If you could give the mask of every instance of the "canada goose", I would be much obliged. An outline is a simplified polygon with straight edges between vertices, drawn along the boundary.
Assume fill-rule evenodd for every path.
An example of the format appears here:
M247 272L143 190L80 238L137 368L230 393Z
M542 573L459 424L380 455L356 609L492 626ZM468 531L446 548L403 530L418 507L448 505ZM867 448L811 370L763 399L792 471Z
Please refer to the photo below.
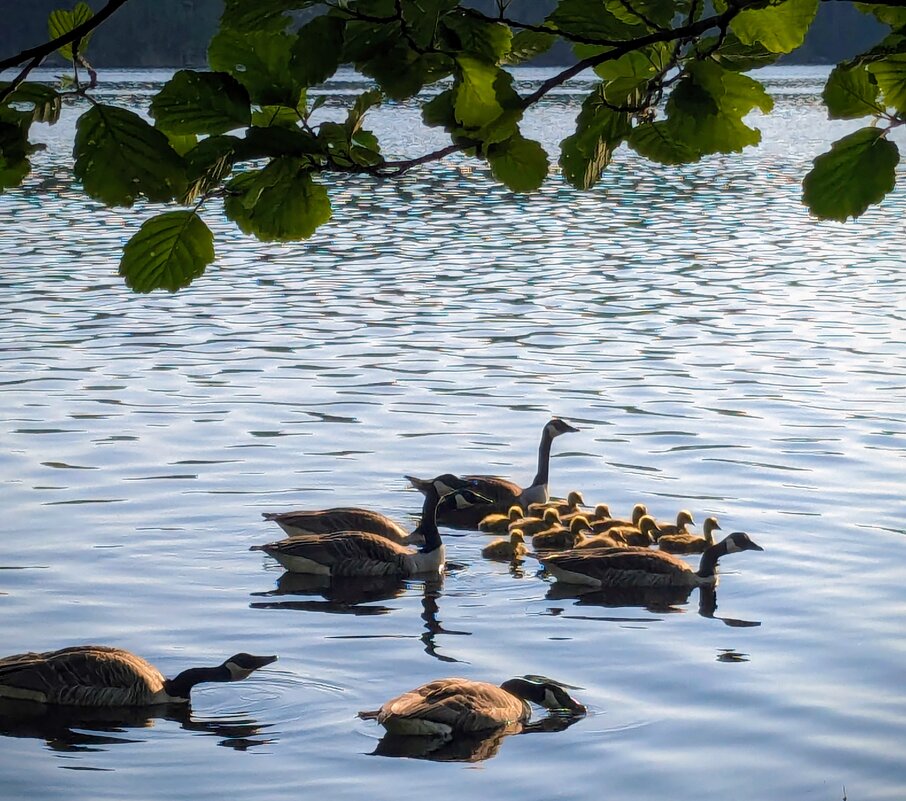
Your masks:
M596 519L592 521L593 529L597 532L603 532L610 528L619 527L634 527L638 528L639 520L648 513L646 505L638 502L633 508L630 520L610 518L608 519Z
M671 524L657 523L658 537L678 534L685 535L690 533L686 527L688 525L694 525L694 520L691 512L687 510L680 510L677 515L675 524Z
M256 670L275 661L277 656L255 656L245 653L235 654L217 667L188 669L168 680L150 663L126 650L107 646L83 645L48 652L17 654L0 659L0 697L33 701L40 703L91 707L136 706L188 702L192 688L201 682L224 682L242 680Z
M544 426L539 447L537 472L530 486L523 488L512 482L499 477L483 475L471 475L462 477L475 483L474 489L489 499L496 508L487 512L496 511L503 512L516 502L526 511L531 503L545 502L549 499L548 484L550 453L553 439L562 434L580 430L558 418L553 418ZM466 528L475 528L485 514L474 510L450 510L438 520L445 525ZM444 494L454 488L446 488L440 476L434 479L421 479L411 476L405 476L413 486L424 493L433 483L440 494Z
M447 678L428 683L388 701L378 710L358 713L362 719L375 719L391 733L403 735L431 735L449 738L457 734L485 731L528 721L531 715L530 702L552 709L564 710L573 715L583 715L586 711L584 706L572 698L561 686L549 681L531 681L521 678L511 679L498 686L489 683L461 678Z
M515 529L510 532L509 538L503 538L492 541L482 549L482 555L487 558L510 561L524 556L527 552L527 548L524 541L524 533L518 529Z
M600 519L602 520L611 518L610 508L606 503L596 504L595 510L591 511L580 509L567 514L561 514L561 521L564 525L568 525L571 521L577 517L582 517L589 521L589 528L591 528L591 523L595 520Z
M487 499L470 489L458 490L441 497L433 488L426 494L420 526L425 542L419 550L413 552L403 546L373 534L355 531L346 531L323 535L304 535L261 546L252 546L251 550L261 550L274 558L289 571L335 576L368 575L390 575L407 576L428 573L438 574L444 570L445 550L436 523L438 512L448 508L458 508L487 503Z
M545 503L535 503L529 504L527 511L533 514L542 514L547 508L556 508L561 516L574 513L580 511L580 507L584 504L584 498L580 491L575 490L569 492L566 501L560 501L550 500Z
M517 528L521 530L527 535L533 535L537 533L551 528L560 525L560 518L558 510L552 508L545 510L542 517L527 516L519 519L511 523L508 528L511 530Z
M735 532L704 551L697 573L681 559L671 554L642 548L630 548L615 550L573 550L542 557L541 562L555 579L568 583L587 585L593 587L619 587L686 586L717 585L718 578L716 570L718 559L725 554L748 550L764 550L742 532Z
M721 528L715 517L707 517L703 524L703 536L699 537L691 533L661 534L657 537L657 544L660 550L672 553L701 553L714 544L713 531Z
M572 548L579 534L588 528L586 519L575 517L568 528L558 524L535 534L532 538L532 545L535 550L561 550Z
M385 515L371 510L355 507L337 507L321 510L298 510L279 513L267 512L262 514L264 519L276 522L289 537L307 534L326 534L341 531L357 531L375 534L398 543L405 544L422 543L424 538L420 526L410 533L401 526ZM469 482L449 474L439 477L451 491L468 487Z
M509 525L523 517L523 511L521 507L517 505L511 505L507 513L508 514L494 513L487 515L480 521L478 526L479 530L486 532L496 533L508 530Z

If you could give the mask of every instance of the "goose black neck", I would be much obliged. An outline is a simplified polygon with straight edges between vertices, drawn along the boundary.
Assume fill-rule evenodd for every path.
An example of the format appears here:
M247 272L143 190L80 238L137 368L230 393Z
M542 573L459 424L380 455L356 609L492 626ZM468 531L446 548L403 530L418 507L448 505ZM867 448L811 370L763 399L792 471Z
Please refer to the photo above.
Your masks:
M547 485L549 476L549 469L550 455L553 438L550 433L548 426L545 426L542 433L541 441L539 447L537 472L530 486Z
M515 696L523 700L540 704L544 697L544 688L539 684L520 678L515 678L505 681L500 685L502 689Z
M700 562L699 570L697 571L697 575L702 578L709 578L715 575L718 559L727 553L727 546L725 542L721 542L710 546L703 552Z
M231 681L231 674L225 665L211 668L193 668L185 670L172 679L165 680L164 689L168 696L175 698L189 698L192 688L199 683L208 682L226 682Z
M430 488L426 491L423 506L421 521L412 536L419 535L424 537L424 543L419 550L424 553L433 551L440 547L442 543L436 520L437 516L437 509L441 499L433 483Z

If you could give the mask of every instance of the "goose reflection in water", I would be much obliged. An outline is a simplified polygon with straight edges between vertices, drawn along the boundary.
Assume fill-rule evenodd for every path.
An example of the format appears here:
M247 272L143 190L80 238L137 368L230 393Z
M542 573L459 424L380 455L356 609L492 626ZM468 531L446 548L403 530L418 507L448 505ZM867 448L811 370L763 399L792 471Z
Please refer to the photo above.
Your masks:
M654 614L670 614L684 611L681 607L687 604L694 589L699 591L699 614L703 617L719 620L729 627L756 627L762 624L758 621L751 621L718 616L714 614L717 608L717 597L716 588L704 586L699 588L683 587L634 587L585 590L574 585L556 583L550 586L546 595L547 600L555 600L576 599L576 606L595 606L613 608L643 608Z
M405 579L395 576L351 577L334 577L312 574L285 572L277 581L275 589L265 592L252 593L253 597L271 598L283 596L320 596L324 601L268 601L252 602L249 607L259 609L288 609L323 612L336 614L373 615L386 614L393 611L393 607L378 605L367 605L375 602L395 599L405 593L407 586Z
M302 611L365 616L389 614L399 608L379 604L375 602L400 598L410 591L422 591L420 616L424 623L424 631L419 635L426 653L442 662L458 663L462 660L439 653L436 639L437 635L471 636L471 632L446 629L438 620L439 608L438 601L442 594L443 575L426 579L410 579L394 576L354 577L333 577L286 572L278 580L275 589L265 592L251 593L255 597L271 599L282 596L319 596L325 600L269 600L252 602L249 607L257 609L288 609Z
M175 721L183 730L201 733L220 738L218 745L244 751L255 746L273 743L274 739L257 737L269 724L260 724L255 720L238 716L219 718L203 717L195 718L188 704L174 704L140 707L73 707L41 704L30 701L0 699L0 736L42 739L50 750L61 752L100 752L117 745L143 742L148 738L130 730L153 729L157 720Z

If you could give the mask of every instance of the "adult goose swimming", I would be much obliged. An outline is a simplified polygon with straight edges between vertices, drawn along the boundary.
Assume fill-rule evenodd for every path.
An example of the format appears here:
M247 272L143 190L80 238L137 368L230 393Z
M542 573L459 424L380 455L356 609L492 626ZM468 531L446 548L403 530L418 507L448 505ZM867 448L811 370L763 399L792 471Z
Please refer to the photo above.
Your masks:
M264 519L276 522L289 537L310 534L326 534L342 531L358 531L371 533L402 544L419 544L425 541L421 525L415 528L411 533L387 516L375 511L357 507L336 507L322 510L296 510L279 513L267 512L262 514ZM440 482L451 491L468 487L470 482L447 473L436 480Z
M358 713L362 719L375 719L391 733L402 735L428 735L448 738L457 735L491 730L506 726L528 722L531 716L531 702L552 710L563 710L576 716L584 715L586 708L574 699L557 683L546 681L532 681L522 678L510 679L499 686L489 683L461 678L447 678L425 684L388 701L378 710Z
M476 529L483 516L494 512L505 513L512 504L519 504L525 512L532 503L545 503L549 500L548 485L551 446L554 439L563 434L580 430L558 418L553 418L544 426L539 447L537 471L530 486L523 488L513 482L499 477L483 475L469 475L462 478L474 482L474 489L489 499L494 507L484 509L448 510L437 520L447 526ZM441 495L456 489L445 484L442 476L432 479L421 479L406 475L412 486L424 493L433 485Z
M0 659L0 697L50 704L87 707L140 706L188 702L192 688L201 682L226 682L244 679L256 670L275 661L277 656L256 656L245 653L235 654L217 667L186 669L171 679L165 678L158 669L142 658L123 649L96 645L81 645L48 652L17 654Z
M424 545L415 551L377 535L359 531L345 531L322 535L304 535L261 546L252 546L251 550L261 550L275 559L288 571L333 576L404 576L442 573L445 562L445 551L437 526L437 518L445 509L464 508L475 505L487 508L487 499L475 491L468 489L458 490L440 497L432 485L425 497L420 527L424 537Z
M717 568L718 559L727 554L748 550L764 550L742 532L734 532L720 542L707 548L702 555L698 571L694 571L687 563L673 554L636 547L613 549L594 549L566 551L539 558L541 562L555 579L562 582L596 587L651 587L674 586L679 587L714 586L718 583Z

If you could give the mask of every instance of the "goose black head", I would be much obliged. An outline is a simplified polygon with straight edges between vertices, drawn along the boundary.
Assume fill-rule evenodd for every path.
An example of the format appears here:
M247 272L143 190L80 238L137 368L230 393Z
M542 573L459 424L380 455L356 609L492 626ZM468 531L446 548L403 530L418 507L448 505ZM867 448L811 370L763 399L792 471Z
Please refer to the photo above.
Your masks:
M223 664L229 673L231 682L243 679L259 668L263 667L276 661L278 657L276 655L264 656L256 656L244 652L240 652L227 659Z
M734 532L727 536L723 542L726 543L727 553L733 553L741 551L750 550L763 551L764 549L749 538L747 534L743 532Z
M553 418L546 424L546 428L551 438L553 438L565 433L572 432L577 432L580 430L559 418Z
M534 681L523 678L513 678L500 685L502 689L525 700L539 705L551 710L562 710L571 714L580 715L586 713L586 707L571 697L563 687L555 682L549 681Z
M493 503L490 499L471 489L466 488L462 488L446 494L442 498L438 506L438 511L445 511L453 509L462 509L478 505L489 505Z

